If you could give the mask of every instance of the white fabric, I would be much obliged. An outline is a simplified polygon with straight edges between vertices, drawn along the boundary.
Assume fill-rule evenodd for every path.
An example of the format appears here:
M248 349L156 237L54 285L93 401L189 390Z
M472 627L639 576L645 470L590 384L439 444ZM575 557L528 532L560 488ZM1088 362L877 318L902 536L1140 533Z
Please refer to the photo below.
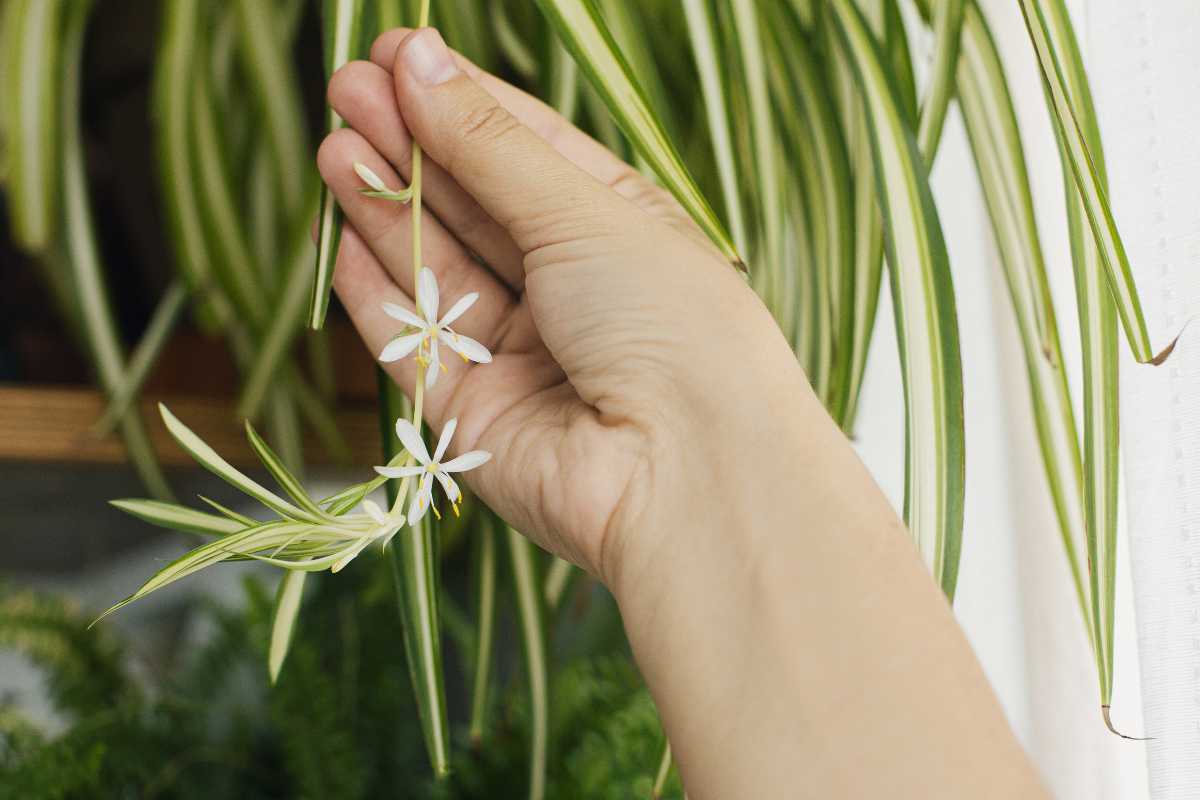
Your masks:
M1029 406L1027 381L1012 311L958 110L953 109L932 179L950 254L957 298L963 358L967 441L966 526L956 611L1020 739L1056 797L1072 800L1138 800L1149 797L1144 744L1117 739L1104 728L1099 712L1098 683L1045 484ZM1081 402L1078 362L1079 341L1060 167L1035 61L1017 2L1010 0L982 0L1002 52L1025 143L1038 220L1076 405ZM868 370L857 439L860 454L898 507L903 497L903 419L893 320L885 291ZM1113 720L1133 735L1143 732L1137 644L1127 549L1118 572L1117 643ZM1110 164L1119 159L1121 119L1104 117ZM1086 48L1088 29L1079 3L1069 3ZM1124 171L1131 183L1139 181L1136 163ZM1093 4L1119 6L1129 0L1092 0ZM1139 236L1131 223L1121 229L1130 240ZM1200 750L1189 740L1193 762L1200 760ZM1172 797L1200 797L1194 789ZM1134 426L1126 417L1126 436L1133 436ZM1158 5L1165 0L1144 0L1139 5ZM1193 197L1190 210L1200 209Z
M1153 342L1166 344L1200 308L1200 5L1194 0L1090 0L1087 33L1096 100L1104 136L1114 209L1129 253ZM1151 795L1157 800L1180 800L1200 797L1200 339L1198 326L1189 326L1171 359L1162 368L1139 366L1128 357L1122 362L1121 423L1139 643L1147 732L1156 737L1147 747Z

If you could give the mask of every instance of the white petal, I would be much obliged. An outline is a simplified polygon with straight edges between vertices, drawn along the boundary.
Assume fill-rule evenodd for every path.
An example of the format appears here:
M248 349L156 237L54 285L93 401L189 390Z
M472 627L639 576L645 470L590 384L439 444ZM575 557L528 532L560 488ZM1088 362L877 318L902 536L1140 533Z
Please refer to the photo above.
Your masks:
M492 456L491 452L476 450L461 455L441 465L442 471L449 472L461 472L476 468L487 462Z
M445 471L439 471L434 473L451 503L457 503L462 495L461 491L456 482Z
M455 321L473 305L478 300L479 296L478 292L472 292L465 295L454 303L438 323L439 326L444 327L449 325Z
M363 181L375 191L386 192L390 191L379 176L363 163L357 162L353 165L354 170Z
M423 466L417 465L409 465L411 466L398 467L378 466L374 467L375 471L381 475L390 478L401 478L414 476L422 473L427 469Z
M489 350L477 341L468 337L449 331L442 330L438 332L438 338L446 344L446 346L470 360L480 363L490 363L493 359Z
M399 418L396 423L396 433L405 449L422 465L428 465L430 461L427 449L420 434L411 422L403 418Z
M421 314L431 323L436 323L439 304L439 292L436 278L432 270L424 266L419 273L417 291L417 306Z
M428 362L426 369L426 375L425 386L427 390L432 389L437 382L441 371L441 366L438 343L438 339L435 337L430 340Z
M382 304L383 311L389 316L400 321L418 328L424 331L428 326L426 321L412 311L399 305L388 302Z
M420 332L398 337L389 342L384 348L378 357L379 361L387 363L393 362L404 358L417 348L426 333Z
M388 518L378 504L369 499L363 499L362 506L364 510L377 524L382 526L388 524Z
M410 504L407 520L409 525L415 525L427 512L432 502L432 476L429 472L422 478L419 488L415 493Z
M448 421L444 427L435 450L433 461L435 463L439 462L446 452L449 444L455 432L458 422L456 417Z

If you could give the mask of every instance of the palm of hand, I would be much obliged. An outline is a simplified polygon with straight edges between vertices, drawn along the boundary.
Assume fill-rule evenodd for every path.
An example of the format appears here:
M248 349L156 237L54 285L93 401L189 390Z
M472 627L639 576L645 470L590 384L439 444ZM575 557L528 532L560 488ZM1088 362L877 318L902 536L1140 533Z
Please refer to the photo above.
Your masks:
M687 318L684 286L704 281L683 276L699 262L718 272L728 272L674 200L541 104L489 75L474 76L515 115L575 162L576 180L595 184L626 217L615 226L608 208L596 208L588 235L565 239L553 233L565 208L581 219L588 216L590 200L568 194L538 210L513 211L501 226L449 172L426 159L424 172L423 259L438 277L443 311L466 292L480 292L480 301L455 323L456 330L485 344L495 357L490 365L470 365L447 353L444 373L425 398L425 419L437 431L452 417L460 420L451 453L484 448L498 457L466 477L474 489L498 512L545 547L597 573L604 573L615 521L638 515L639 501L632 499L650 478L655 423L679 342L661 322L675 310ZM363 195L352 165L362 162L394 188L410 170L411 138L399 108L391 74L378 65L355 61L336 74L330 86L330 101L352 128L336 132L324 142L317 162L348 220L335 268L335 288L369 349L377 355L401 327L381 310L385 301L412 309L411 208ZM493 113L479 124L469 126L479 148L517 124L508 114ZM385 366L394 380L411 395L418 369L411 357ZM675 296L676 304L655 302L663 291ZM633 261L638 268L615 270L613 264Z

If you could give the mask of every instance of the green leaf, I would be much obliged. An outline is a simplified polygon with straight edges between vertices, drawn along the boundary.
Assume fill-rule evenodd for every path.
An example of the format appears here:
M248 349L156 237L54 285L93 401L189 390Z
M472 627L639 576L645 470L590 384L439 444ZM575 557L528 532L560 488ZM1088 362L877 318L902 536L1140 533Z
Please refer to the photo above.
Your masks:
M281 546L286 544L298 534L310 528L310 524L286 521L272 521L222 537L192 550L175 560L159 571L128 597L111 607L92 623L93 625L125 606L198 571L223 561L244 558L247 553Z
M97 435L108 435L127 413L139 397L143 384L157 362L187 306L187 287L181 280L175 280L167 289L157 306L138 344L127 363L125 371L119 382L113 389L105 412L95 426Z
M819 343L811 374L815 388L819 386L835 420L844 417L853 332L854 265L850 166L843 135L834 113L833 101L822 78L822 70L811 51L797 18L781 11L768 19L771 31L772 82L789 149L798 165L799 179L810 224L813 283L812 289L819 301L804 316L815 319Z
M506 536L517 604L518 621L524 654L532 723L531 728L529 779L528 797L532 800L540 800L545 796L548 747L548 674L544 621L544 612L533 543L511 528L506 528Z
M52 242L58 194L58 162L56 149L59 139L59 70L61 21L64 9L62 0L9 0L11 6L6 9L6 49L0 55L4 61L4 84L0 93L7 130L9 201L8 208L14 242L22 248L34 252L43 250Z
M768 301L772 307L789 301L782 289L784 235L780 178L786 171L780 157L779 139L771 104L764 44L760 32L759 13L754 0L722 0L726 10L725 17L733 23L736 58L740 79L735 85L744 93L742 107L748 110L748 126L751 136L748 156L755 178L751 196L757 200L756 209L761 231L761 256L765 262L766 271L774 277L768 280Z
M275 300L266 332L249 368L238 404L237 415L247 418L257 418L272 386L276 385L284 367L288 363L289 349L302 328L306 300L310 299L310 287L313 283L314 246L312 242L309 222L294 227L284 261L282 294ZM301 219L311 219L317 210L315 193L306 204Z
M104 271L89 203L79 118L83 39L91 6L91 2L77 2L68 9L62 40L55 43L62 56L62 73L57 92L61 105L58 113L63 123L60 159L62 223L66 255L86 343L89 348L97 378L110 398L115 394L125 375L125 361L122 344L104 281ZM158 462L138 409L132 408L120 418L120 428L129 458L149 492L161 500L171 499L172 493Z
M1107 726L1114 731L1108 712L1113 687L1117 513L1119 469L1118 314L1125 325L1126 336L1138 360L1149 360L1149 346L1131 277L1110 215L1098 226L1107 212L1104 157L1095 110L1070 20L1061 2L1030 4L1022 0L1027 26L1043 64L1044 90L1054 118L1062 165L1083 357L1084 408L1083 413L1084 469L1083 490L1090 591L1092 641L1098 669L1102 715ZM1128 279L1124 295L1112 270L1117 262ZM1131 321L1140 324L1141 339L1134 338ZM1087 169L1078 160L1082 153Z
M288 220L295 222L302 211L308 172L303 166L310 163L298 88L299 84L289 59L275 30L277 23L271 4L255 0L234 0L239 22L239 52L264 115L265 133L271 144L270 151L275 160L275 172L279 185L278 201L284 209Z
M661 755L652 790L652 798L655 800L662 797L668 779L672 768L672 754L669 742L666 742L663 747L663 751Z
M275 684L291 643L301 603L307 572L294 570L285 571L280 581L276 595L272 617L272 625L268 656L268 671L271 684Z
M730 238L694 182L662 128L637 81L618 48L592 0L537 0L539 5L576 61L603 99L624 133L652 167L665 187L669 189L727 259L741 270L745 267Z
M942 0L936 4L933 22L935 37L934 57L929 85L921 105L917 136L918 148L925 158L928 165L932 163L938 148L949 103L955 92L955 76L958 65L964 12L968 0Z
M1159 364L1171 353L1174 341L1158 353L1153 350L1127 256L1108 201L1102 155L1099 151L1099 135L1085 73L1067 11L1061 0L1020 0L1021 9L1039 64L1057 135L1075 185L1079 192L1085 218L1095 239L1099 266L1104 274L1132 354L1138 362Z
M254 429L247 419L245 426L247 438L253 450L282 489L303 509L319 519L325 517L325 513L310 497L300 481L287 468L278 456Z
M829 9L841 43L860 81L875 162L878 192L883 218L906 402L906 462L905 519L923 557L948 597L953 598L962 536L964 481L964 435L961 363L953 288L943 236L924 167L895 86L865 19L850 0L832 0Z
M165 0L159 53L155 61L153 100L158 168L167 219L176 257L176 265L198 302L198 320L205 331L215 331L231 318L231 310L223 297L210 291L212 272L212 256L198 200L200 192L190 147L192 76L197 67L195 31L200 27L200 0Z
M471 710L469 728L469 737L474 747L483 740L491 681L491 662L496 623L496 555L497 523L491 520L477 529L473 584L477 613L476 625L478 633L475 644Z
M148 523L173 530L207 535L224 536L239 532L248 526L241 521L209 514L176 504L152 500L136 499L110 500L111 505ZM249 520L250 525L258 525L253 520Z
M728 111L721 54L707 0L683 0L683 10L687 21L688 31L705 107L708 132L717 169L726 214L729 220L735 246L739 252L748 252L747 229L741 202L741 185L734 153L734 138L730 127L731 117Z
M546 575L543 588L544 599L547 609L552 610L556 609L564 596L567 588L577 571L573 564L560 558L554 558Z
M229 519L239 522L244 527L253 527L261 524L261 522L233 510L203 495L198 495L200 500L216 510L221 514Z
M415 528L403 530L392 543L392 572L398 600L406 656L428 753L435 776L443 777L449 774L449 733L444 684L438 608L440 576L438 556L440 551L436 528L432 523L431 514L427 514ZM399 454L399 442L394 433L395 420L399 417L411 418L411 407L384 371L377 370L380 395L380 424L385 456L390 460ZM395 502L396 481L388 481L386 485L390 504Z
M317 247L315 269L310 299L308 324L314 331L322 327L327 313L332 280L343 224L341 211L328 187L322 186L317 232ZM326 76L327 80L338 68L359 55L364 47L363 0L324 0L322 19ZM329 107L326 113L326 134L344 126L344 121ZM396 3L380 2L379 15L383 16L385 6L397 11Z
M849 366L838 366L839 373L845 373L845 383L833 408L843 430L853 432L865 369L874 330L883 273L883 228L876 193L876 179L870 132L860 98L858 82L854 69L843 50L837 46L837 35L832 25L822 25L822 45L829 51L831 94L838 111L851 169L852 223L850 298L839 297L839 305L850 302L850 310L838 312L849 315L851 322L848 342L843 336L837 352L839 358L848 359ZM865 0L859 4L869 16L877 38L884 36L884 17L882 0ZM845 321L839 317L835 322L836 329L841 330Z
M320 523L323 516L306 513L243 474L231 465L173 415L164 405L160 404L159 409L165 424L172 436L186 452L204 467L239 490L252 497L282 516L291 519Z
M1090 588L1085 578L1088 561L1084 520L1082 463L1075 415L1064 369L1057 323L1041 247L1019 128L997 47L979 9L972 3L966 8L957 80L959 103L989 213L1015 315L1028 375L1031 404L1047 482L1084 621L1091 618Z

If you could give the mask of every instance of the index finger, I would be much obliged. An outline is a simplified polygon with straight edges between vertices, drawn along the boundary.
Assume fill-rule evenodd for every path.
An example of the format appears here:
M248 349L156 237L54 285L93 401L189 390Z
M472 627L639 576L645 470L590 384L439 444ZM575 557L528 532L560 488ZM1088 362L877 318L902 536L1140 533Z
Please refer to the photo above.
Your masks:
M460 68L490 94L515 118L545 141L562 156L645 211L674 224L681 223L689 229L695 229L691 219L670 194L644 176L597 141L574 125L546 103L482 69L453 49L453 55ZM383 33L375 40L370 53L371 61L389 71L393 68L397 48L412 29L398 28Z

